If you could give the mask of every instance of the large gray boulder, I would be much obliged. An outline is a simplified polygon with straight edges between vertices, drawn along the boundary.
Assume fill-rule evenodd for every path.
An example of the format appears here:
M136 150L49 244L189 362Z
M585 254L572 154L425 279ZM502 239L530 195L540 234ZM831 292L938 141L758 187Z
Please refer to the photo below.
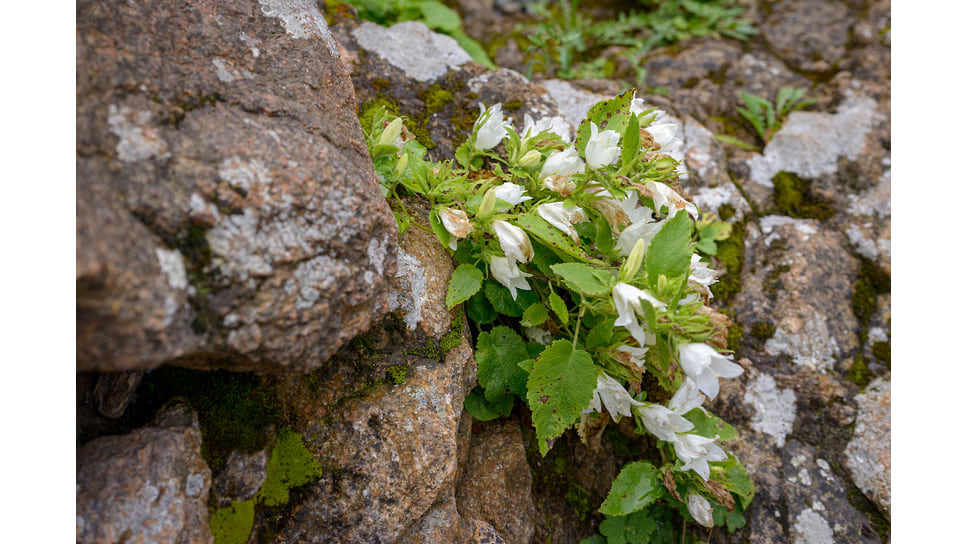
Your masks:
M345 342L366 329L388 311L383 286L395 273L396 227L373 172L355 112L356 97L335 41L316 4L308 0L203 3L165 1L153 2L80 2L77 6L77 371L146 370L167 362L183 366L264 372L306 372L319 366Z

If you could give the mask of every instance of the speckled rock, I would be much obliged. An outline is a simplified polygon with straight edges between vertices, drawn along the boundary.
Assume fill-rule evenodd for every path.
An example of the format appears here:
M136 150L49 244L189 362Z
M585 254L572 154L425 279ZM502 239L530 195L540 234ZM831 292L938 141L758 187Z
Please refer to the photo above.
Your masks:
M518 421L511 419L505 419L476 424L478 431L472 434L467 462L462 467L462 476L458 483L457 500L462 517L486 522L494 528L506 543L528 544L533 537L536 511L531 495L532 480Z
M771 12L764 24L763 34L772 51L793 67L802 71L820 73L829 71L835 68L836 64L846 53L846 48L850 39L851 21L846 4L824 0L781 0L771 5Z
M212 542L207 501L212 475L200 452L202 439L196 415L185 405L176 402L165 406L150 425L128 434L98 438L78 448L76 458L77 479L76 484L76 539L78 543L102 544L128 542L187 544Z
M505 114L521 128L525 113L535 118L559 115L554 103L540 86L531 83L518 72L506 69L491 71L471 61L453 38L430 31L424 24L416 21L401 23L385 28L349 17L337 18L332 29L343 53L343 61L351 75L358 98L359 109L365 119L370 109L382 105L407 118L407 125L435 160L451 159L456 148L469 134L480 112L479 105L501 103Z
M213 480L212 491L217 508L223 508L229 506L232 501L246 501L255 497L265 481L267 475L268 449L253 453L242 453L236 450L230 453L225 465Z
M797 219L784 216L767 216L747 225L745 263L742 275L743 290L737 295L734 305L738 321L745 326L744 346L757 366L769 365L778 369L818 372L837 372L850 364L848 357L859 346L857 321L850 302L860 263L842 248L842 239L815 220Z
M306 372L322 364L343 343L369 327L387 311L383 286L394 273L395 223L378 187L354 112L355 96L336 43L315 3L307 0L264 0L258 3L148 2L111 3L82 2L77 5L77 370L107 371L149 369L166 362L183 366L273 372Z
M856 484L882 511L890 519L891 511L891 384L889 379L879 379L869 384L864 393L857 396L858 412L854 435L844 453L846 464Z
M255 524L254 534L275 534L271 541L279 544L315 542L378 543L405 541L408 535L421 542L445 542L459 533L459 520L454 500L454 483L457 472L457 432L465 396L476 375L462 318L443 307L444 294L453 264L433 235L414 226L402 236L399 254L413 259L407 273L394 281L391 297L407 300L379 324L337 354L327 367L304 377L286 378L279 386L282 404L286 405L290 426L305 438L309 449L324 468L322 479L307 486L286 507L286 516Z

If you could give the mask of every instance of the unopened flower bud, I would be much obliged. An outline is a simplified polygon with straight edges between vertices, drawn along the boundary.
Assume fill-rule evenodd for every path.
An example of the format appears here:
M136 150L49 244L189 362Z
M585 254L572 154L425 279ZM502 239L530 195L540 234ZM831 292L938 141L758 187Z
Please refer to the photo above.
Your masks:
M536 167L541 161L542 157L540 152L536 150L532 149L523 155L518 162L519 166L529 169Z
M488 216L494 209L496 201L496 196L493 188L486 192L478 208L477 216Z
M395 176L402 176L406 169L408 162L408 153L402 153L394 169Z
M705 527L713 527L714 523L712 512L712 508L708 500L701 496L695 493L689 493L687 496L688 510L696 522Z
M388 124L383 130L377 142L378 145L394 145L394 142L401 136L403 125L403 118L397 117Z
M620 270L619 277L620 281L624 282L628 282L637 274L641 267L645 251L645 240L640 238L635 244L630 254Z

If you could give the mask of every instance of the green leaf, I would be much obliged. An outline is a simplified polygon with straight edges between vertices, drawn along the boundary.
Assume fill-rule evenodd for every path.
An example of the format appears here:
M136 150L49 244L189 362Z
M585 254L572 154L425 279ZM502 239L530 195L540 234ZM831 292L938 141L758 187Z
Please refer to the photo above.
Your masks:
M522 317L522 325L526 327L532 327L540 325L546 321L548 317L548 312L544 305L540 303L530 305Z
M484 291L487 298L494 310L501 314L513 317L522 317L524 309L535 303L540 301L540 297L532 291L528 290L517 290L517 300L514 299L508 289L496 281L489 279L484 284Z
M569 320L569 313L565 301L556 293L552 291L549 296L549 301L552 311L556 314L563 325L567 325Z
M611 341L612 332L614 328L614 320L610 319L606 319L593 327L586 336L585 345L586 349L593 350L598 348L607 346Z
M691 260L692 250L690 243L693 227L692 219L685 210L680 210L674 217L668 219L661 229L652 239L647 250L644 261L644 267L651 287L656 287L659 276L664 274L669 279L676 278L688 273Z
M657 529L657 525L650 512L644 510L627 516L621 516L615 517L607 516L600 525L599 530L607 539L608 544L624 543L633 544L649 544L650 538Z
M732 454L728 454L727 460L713 464L725 468L725 474L716 477L717 480L722 482L725 487L739 498L739 503L743 510L747 509L752 501L755 494L754 486L744 465L741 464Z
M642 509L661 497L665 490L660 472L648 461L639 461L625 465L613 483L609 493L599 510L603 514L611 516L627 515Z
M621 161L623 166L629 164L637 158L640 151L641 141L641 136L640 127L636 115L629 116L628 125L625 131L622 141Z
M495 71L498 67L488 56L485 49L475 40L460 30L457 30L449 33L467 53L468 53L472 60Z
M461 264L453 272L448 288L446 299L446 304L448 308L452 308L468 299L480 290L484 275L477 267L469 264Z
M566 285L574 291L578 291L590 296L602 296L607 295L611 292L611 288L608 284L603 284L601 275L595 273L599 271L589 266L579 263L562 263L551 266L552 270L565 281Z
M571 238L536 215L527 214L518 216L515 221L517 225L536 237L542 243L546 245L560 255L564 254L585 262L594 264L605 265L605 263L594 258L573 242Z
M591 355L587 351L574 349L570 341L557 340L545 349L535 362L534 368L527 382L527 399L532 412L532 420L535 426L541 456L547 455L551 441L559 436L572 425L589 403L597 383L597 371Z
M437 237L442 246L448 247L450 241L451 235L446 229L440 219L436 210L435 210L429 214L429 222L432 230Z
M485 397L483 389L478 385L465 397L464 404L464 408L471 416L480 421L488 421L502 417L507 417L510 413L513 406L514 396L509 394L500 396L493 402L488 401Z
M693 423L695 427L690 433L696 434L708 438L717 438L722 441L728 441L737 437L738 433L733 427L719 418L711 414L707 413L701 408L696 408L683 415L683 417Z
M447 33L458 31L461 23L459 15L453 10L439 2L435 1L427 1L417 4L423 16L423 21L429 28Z
M631 89L612 99L600 101L591 107L583 120L579 124L575 140L576 149L581 157L585 158L585 149L591 134L591 122L600 125L606 122L605 130L614 130L621 135L625 133L631 116L629 110L635 91Z
M481 325L490 324L497 318L498 314L491 305L486 296L483 290L478 290L465 304L465 309L468 319Z
M504 394L512 393L526 399L528 374L518 366L519 362L530 358L524 340L511 329L505 326L498 326L488 332L481 333L478 337L475 358L478 368L478 381L485 390L485 398L490 401L494 401Z

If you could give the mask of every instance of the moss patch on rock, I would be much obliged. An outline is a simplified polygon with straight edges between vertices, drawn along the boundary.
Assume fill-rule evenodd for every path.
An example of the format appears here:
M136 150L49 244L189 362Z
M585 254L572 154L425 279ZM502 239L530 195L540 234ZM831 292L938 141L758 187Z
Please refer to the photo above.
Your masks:
M288 503L290 489L311 483L319 479L323 475L322 467L306 446L301 435L288 429L282 429L276 439L267 466L266 480L255 498L267 506L276 506Z
M250 536L254 522L255 498L245 501L233 502L227 507L216 510L211 514L209 526L214 539L214 544L244 544Z
M792 217L810 219L825 220L831 217L834 211L830 204L816 197L810 190L809 184L794 173L782 171L776 174L772 179L774 188L774 199L778 213Z

